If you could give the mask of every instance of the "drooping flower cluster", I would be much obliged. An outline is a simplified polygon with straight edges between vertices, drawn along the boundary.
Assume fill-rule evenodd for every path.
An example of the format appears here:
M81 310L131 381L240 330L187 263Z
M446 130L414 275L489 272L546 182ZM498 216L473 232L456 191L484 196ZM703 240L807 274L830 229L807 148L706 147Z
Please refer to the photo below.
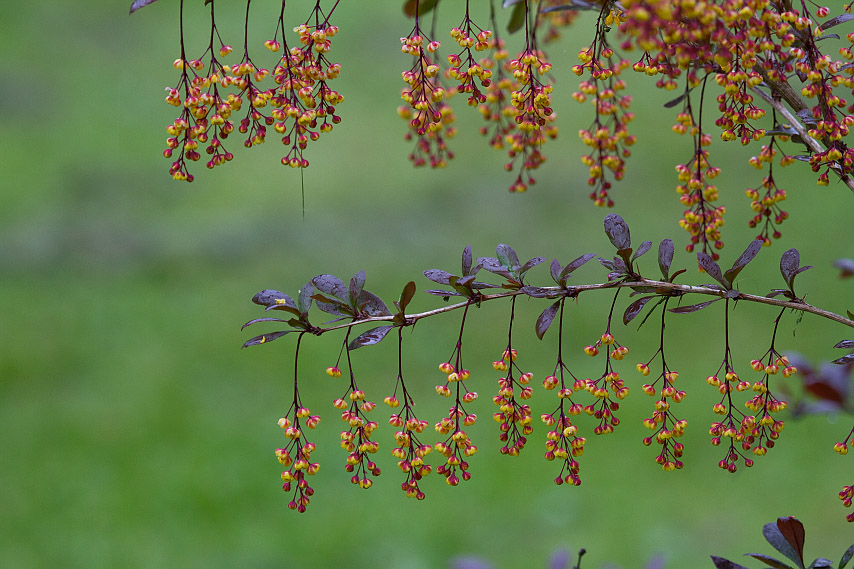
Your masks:
M300 46L288 47L285 41L283 15L280 15L282 33L281 44L276 40L269 40L266 44L271 51L278 51L283 45L284 53L274 69L273 76L276 86L271 101L273 107L272 116L276 121L273 126L276 132L282 135L282 144L289 148L281 163L293 167L306 167L310 164L303 154L308 142L318 140L321 134L330 132L341 119L336 113L336 106L343 101L343 96L329 87L329 82L338 77L341 67L339 63L330 63L325 56L331 50L331 39L338 33L338 27L320 21L315 7L315 19L319 22L313 27L303 24L293 29L299 36Z
M449 105L444 101L447 94L441 83L440 68L435 53L440 46L440 42L430 40L424 36L417 20L409 36L401 38L401 51L416 58L412 66L401 74L406 85L402 90L401 97L406 104L398 107L400 117L408 121L410 130L406 136L407 140L415 140L415 148L409 157L415 166L425 166L428 162L432 168L445 166L448 159L453 158L453 153L447 149L446 138L454 137L456 130L451 125L455 119Z
M498 379L498 393L493 398L493 403L500 408L492 416L499 425L501 433L499 437L503 445L499 452L511 456L517 456L525 446L528 437L533 431L530 405L519 402L530 399L534 390L528 385L533 377L531 372L522 372L516 363L517 351L509 345L502 354L501 358L492 363L493 369L502 373L506 376Z
M224 142L235 129L233 114L245 107L246 111L236 127L239 133L246 135L243 145L248 148L265 143L269 126L283 136L282 141L289 149L281 163L293 167L307 167L309 161L302 155L309 141L317 140L321 133L329 132L341 120L335 113L335 106L343 100L342 96L328 86L328 82L338 76L341 65L327 61L326 54L331 48L331 39L339 28L328 23L333 9L324 17L318 0L307 22L294 28L301 45L289 49L285 40L284 1L273 38L264 43L270 51L286 50L272 72L275 87L262 86L271 74L269 70L255 65L249 54L248 37L244 37L243 58L235 65L225 65L215 56L226 57L234 50L220 40L220 47L216 48L213 41L220 36L215 21L215 2L211 2L211 27L210 42L205 53L210 58L206 66L201 59L187 59L181 27L181 57L174 62L174 67L181 72L177 86L167 88L167 103L183 109L180 114L167 129L169 136L163 156L173 159L169 172L176 180L193 181L194 177L189 171L188 163L200 160L199 144L205 145L205 152L210 156L205 165L210 169L231 161L234 155L225 149ZM270 114L265 114L266 107L272 107ZM235 91L226 94L229 87Z
M631 155L629 148L636 142L635 136L628 133L628 125L635 116L629 111L631 96L623 94L626 84L620 76L621 72L629 66L629 61L617 57L607 41L606 33L610 26L620 21L621 16L610 7L610 2L604 2L597 20L596 33L591 46L578 52L580 64L573 66L573 71L577 76L590 75L579 83L579 90L572 94L573 99L581 104L590 99L595 109L594 121L590 127L579 131L579 135L583 143L590 148L590 153L580 158L589 171L588 185L594 188L590 195L596 206L613 206L615 202L608 196L612 184L607 178L608 172L617 180L621 180L625 173L625 159Z

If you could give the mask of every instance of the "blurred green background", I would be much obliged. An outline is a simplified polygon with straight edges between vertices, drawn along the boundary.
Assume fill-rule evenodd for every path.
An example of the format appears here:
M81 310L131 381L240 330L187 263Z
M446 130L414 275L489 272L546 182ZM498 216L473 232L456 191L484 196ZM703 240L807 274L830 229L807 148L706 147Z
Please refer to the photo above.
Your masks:
M292 337L241 352L241 323L262 314L249 298L261 288L278 288L292 294L314 275L328 271L344 278L366 268L369 289L391 302L408 279L427 289L421 269L458 267L460 251L469 243L477 255L492 255L497 242L511 243L524 258L541 255L566 262L583 253L611 254L600 225L605 212L589 203L576 131L589 125L593 110L568 98L578 81L568 71L580 46L589 41L589 16L550 49L558 80L554 98L562 137L548 144L538 183L526 196L509 195L503 157L478 136L479 116L455 99L460 133L451 143L458 157L443 171L415 170L408 164L403 122L396 117L401 70L410 63L397 47L411 27L398 2L340 4L331 60L341 62L342 124L308 150L303 219L299 173L278 164L283 149L274 141L248 152L232 139L236 161L212 174L197 166L193 185L172 182L160 153L174 109L163 102L163 87L177 81L177 1L164 0L128 18L125 2L72 2L7 6L0 24L7 79L0 83L0 153L4 164L0 198L0 431L0 564L14 568L69 567L444 567L453 556L474 553L506 567L539 567L556 547L587 548L586 568L615 563L629 569L662 552L671 567L710 567L709 553L735 558L748 551L770 552L761 539L761 525L781 515L796 515L807 524L807 554L837 557L852 539L835 492L850 481L852 465L831 450L848 428L844 418L813 417L789 422L779 445L751 470L728 475L715 466L723 453L707 443L715 392L703 380L722 358L720 310L671 319L667 332L670 360L689 396L677 411L689 421L684 470L666 475L654 461L655 449L641 446L652 401L641 393L633 364L655 351L655 329L616 328L617 339L633 350L624 367L633 392L622 411L623 424L613 436L589 438L580 488L554 487L555 465L542 460L544 429L538 424L522 457L501 457L490 397L498 377L489 365L504 348L508 305L486 305L471 317L465 338L466 358L479 399L472 481L452 490L436 475L423 483L428 499L420 503L402 496L389 426L379 430L381 476L367 493L348 483L332 401L345 386L322 373L334 360L339 337L306 338L300 370L304 403L325 419L311 435L322 470L314 479L315 496L305 516L289 511L272 451L284 441L276 423L291 398ZM811 302L840 313L851 306L850 284L837 280L832 259L850 255L851 194L839 184L820 190L802 164L782 172L792 214L779 240L742 274L741 289L761 294L781 284L776 267L781 252L796 245L812 270L797 279ZM673 115L644 77L628 76L636 97L638 143L626 177L613 194L637 241L670 237L683 247L673 165L690 159L691 142L669 133ZM438 420L448 403L434 394L438 365L452 350L459 319L457 313L423 321L405 341L405 370L423 419ZM712 162L725 168L718 182L728 212L723 262L732 262L752 236L744 190L762 179L739 146L714 144ZM597 373L602 360L584 357L580 349L602 333L609 298L590 294L571 307L565 330L573 370L582 377ZM777 347L802 352L814 360L836 358L831 346L848 332L809 316L795 329L795 316L786 315ZM741 370L766 350L775 310L739 305L734 316L733 343ZM520 363L540 380L554 366L555 332L538 342L531 329L542 302L522 301L518 321ZM393 386L395 346L390 342L355 352L355 368L370 399L380 402ZM255 2L249 31L258 61L272 62L261 45L274 28L278 2ZM206 10L195 0L186 15L189 53L200 54L207 33ZM241 45L242 3L223 1L218 20L226 42ZM291 23L307 16L310 2L291 1L287 10ZM442 300L419 293L410 308L416 312L441 305ZM600 281L604 272L593 262L577 274L578 281ZM536 389L534 416L552 408L552 395ZM459 23L452 1L439 19L440 31ZM546 269L533 271L531 282L546 283ZM690 268L695 261L681 252L675 264ZM656 274L652 253L642 266ZM383 426L387 410L374 411Z

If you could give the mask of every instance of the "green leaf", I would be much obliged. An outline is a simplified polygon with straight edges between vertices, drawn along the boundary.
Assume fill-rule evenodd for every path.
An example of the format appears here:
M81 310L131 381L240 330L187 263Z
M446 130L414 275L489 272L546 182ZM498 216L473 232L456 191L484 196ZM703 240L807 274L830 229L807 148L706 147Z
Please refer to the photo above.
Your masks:
M399 311L404 312L407 306L413 298L416 291L416 286L413 281L409 281L404 287L399 299L398 303Z
M430 12L437 4L437 0L405 0L403 7L403 11L405 15L411 18L414 18L416 13L416 5L417 7L419 17Z
M522 28L524 24L526 16L526 7L524 2L520 2L515 4L507 25L507 31L512 34ZM505 8L507 3L505 1Z
M520 266L517 254L513 248L505 244L499 244L496 248L497 257L499 261L504 267L513 271L518 270Z
M854 544L852 544L846 551L843 555L840 561L838 569L845 569L846 565L850 562L853 557L854 559Z

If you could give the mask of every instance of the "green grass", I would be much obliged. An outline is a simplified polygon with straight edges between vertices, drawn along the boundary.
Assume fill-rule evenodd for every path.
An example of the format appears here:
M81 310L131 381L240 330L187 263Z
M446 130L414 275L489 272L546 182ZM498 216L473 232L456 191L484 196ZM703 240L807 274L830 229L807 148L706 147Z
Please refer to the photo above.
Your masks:
M293 338L241 352L243 322L261 314L248 300L261 288L279 288L292 294L314 275L329 271L343 278L366 268L369 288L390 302L409 279L429 289L421 269L456 268L466 243L481 257L507 241L523 256L557 257L564 262L589 251L607 255L610 247L600 229L604 212L590 206L574 130L587 125L590 111L567 100L574 78L561 74L556 99L562 133L529 196L509 196L501 157L484 146L475 131L478 118L459 107L458 157L444 172L412 171L395 109L403 58L395 44L410 26L395 9L367 15L343 2L336 48L342 62L343 124L309 151L313 165L306 173L306 216L302 218L299 175L279 166L276 143L249 152L237 149L234 163L189 185L171 182L159 153L172 108L162 103L162 86L175 80L176 2L163 1L128 19L125 6L83 1L45 11L22 3L0 27L13 62L22 70L18 89L2 86L0 151L7 160L0 197L0 305L0 429L4 458L0 476L0 559L7 567L304 567L354 566L441 567L454 555L476 553L508 567L541 567L555 547L587 547L586 568L612 563L632 568L661 551L673 567L702 567L711 553L732 557L762 548L760 526L778 515L796 515L807 523L807 552L836 557L851 535L834 494L850 478L850 465L830 450L847 428L842 419L819 417L789 422L779 445L752 470L725 476L706 434L714 392L702 381L722 357L720 313L674 317L668 327L670 358L689 396L679 410L689 420L684 471L665 475L654 462L654 449L643 448L641 419L652 411L631 365L655 349L652 331L617 328L618 339L632 349L626 368L632 391L616 434L588 442L580 488L554 487L554 466L542 460L544 429L538 424L521 458L501 458L489 400L496 378L489 365L504 348L507 307L486 305L474 314L465 336L466 360L480 395L471 482L452 490L437 475L424 482L427 500L419 504L400 493L389 427L379 430L381 476L369 492L354 489L347 480L332 401L345 387L322 372L336 355L339 337L306 338L300 366L304 402L324 417L313 437L322 471L312 480L317 492L305 516L288 511L272 450L283 443L276 422L291 395ZM850 306L850 285L836 280L829 263L851 253L833 242L849 233L850 196L840 188L816 189L810 173L796 165L787 172L792 218L783 226L784 237L743 272L742 290L761 293L781 284L776 267L781 252L794 245L815 269L798 278L810 301L838 312ZM689 158L688 141L670 135L660 94L644 89L656 102L637 109L640 140L616 199L636 241L671 237L681 246L672 163ZM424 418L435 422L448 404L435 396L436 366L454 347L458 313L421 322L405 341L405 370ZM719 183L728 208L726 261L737 257L751 236L743 188L760 180L738 148L716 145L714 159L725 168ZM600 335L609 298L590 295L571 307L566 336L573 369L582 376L597 373L600 361L584 357L580 348ZM784 317L778 347L829 360L844 330L812 318ZM762 307L738 306L733 334L738 366L765 351L774 311ZM542 303L523 301L519 307L520 361L541 379L554 365L554 330L540 343L531 332ZM370 398L379 401L392 388L395 348L390 342L355 352L357 372ZM441 305L441 300L419 293L410 309L418 311ZM532 403L535 418L553 404L539 388ZM578 281L604 278L594 262L577 273ZM573 60L577 45L552 49L556 61ZM223 25L236 42L237 11ZM692 267L690 256L677 254L678 266ZM201 7L192 7L192 21L201 21ZM542 267L530 279L547 282ZM268 30L258 24L259 45Z

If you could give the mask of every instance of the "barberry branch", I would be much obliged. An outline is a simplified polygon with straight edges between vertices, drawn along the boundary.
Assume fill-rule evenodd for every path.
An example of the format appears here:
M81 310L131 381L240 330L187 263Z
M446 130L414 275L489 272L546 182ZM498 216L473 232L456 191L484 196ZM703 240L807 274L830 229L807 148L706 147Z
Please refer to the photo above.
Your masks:
M669 294L673 296L680 296L690 294L697 294L724 298L725 291L705 286L687 285L643 278L635 281L595 283L568 287L543 287L539 289L545 297L551 295L555 298L563 296L578 296L581 292L619 288L636 288L651 289L660 294ZM789 309L811 314L854 328L854 320L812 305L802 300L784 300L739 292L735 299ZM437 308L418 313L406 314L407 325L413 325L419 320L467 307L471 303L466 301ZM368 323L393 321L394 316L375 316L327 327L317 327L313 333L318 336L324 333ZM525 290L517 290L490 294L479 294L480 302L484 302L526 294Z

